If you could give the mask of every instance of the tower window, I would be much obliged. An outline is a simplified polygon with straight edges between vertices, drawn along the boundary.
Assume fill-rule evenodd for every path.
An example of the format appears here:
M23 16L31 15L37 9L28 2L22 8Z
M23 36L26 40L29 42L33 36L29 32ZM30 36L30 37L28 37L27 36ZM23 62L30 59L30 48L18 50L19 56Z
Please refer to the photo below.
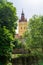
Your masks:
M22 30L22 27L21 28Z
M24 28L25 30L25 27Z

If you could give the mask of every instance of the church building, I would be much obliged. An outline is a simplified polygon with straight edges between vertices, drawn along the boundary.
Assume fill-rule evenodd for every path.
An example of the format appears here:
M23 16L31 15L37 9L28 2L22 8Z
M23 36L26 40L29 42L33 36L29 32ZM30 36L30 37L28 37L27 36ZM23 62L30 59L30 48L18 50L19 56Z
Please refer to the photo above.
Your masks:
M21 18L19 21L18 26L18 32L19 36L22 36L25 32L27 29L27 19L25 19L25 16L23 11L22 9Z
M26 20L25 15L23 11L22 9L21 18L18 23L18 34L16 34L16 37L22 37L25 32L27 29L27 18Z

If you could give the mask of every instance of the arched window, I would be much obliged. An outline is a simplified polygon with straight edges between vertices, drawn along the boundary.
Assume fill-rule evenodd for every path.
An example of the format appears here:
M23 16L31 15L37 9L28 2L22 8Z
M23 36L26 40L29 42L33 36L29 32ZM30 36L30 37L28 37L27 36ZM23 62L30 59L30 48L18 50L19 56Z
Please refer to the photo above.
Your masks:
M21 28L22 30L22 27Z
M24 28L25 30L25 27Z

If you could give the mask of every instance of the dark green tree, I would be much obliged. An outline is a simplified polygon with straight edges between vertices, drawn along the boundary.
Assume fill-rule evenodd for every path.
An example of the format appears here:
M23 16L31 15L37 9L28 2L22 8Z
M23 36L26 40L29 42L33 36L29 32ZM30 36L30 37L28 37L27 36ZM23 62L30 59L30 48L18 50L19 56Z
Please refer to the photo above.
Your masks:
M0 0L0 3L6 4L7 2L7 0Z
M10 30L11 33L15 34L15 30L17 26L17 22L16 24L17 19L16 12L16 8L10 3L5 4L7 5L0 4L0 25L1 27L6 26L6 28Z
M16 9L13 5L12 3L7 2L7 3L3 5L2 1L0 4L0 60L3 64L3 65L7 62L5 61L9 61L11 58L13 47L14 45L13 44L15 32L17 25L16 21L17 21ZM6 63L6 65L7 65L7 64Z
M3 65L7 62L5 61L10 61L12 53L13 47L14 46L12 42L13 41L14 41L13 35L9 32L10 31L5 28L6 27L1 28L0 26L0 60L3 64Z

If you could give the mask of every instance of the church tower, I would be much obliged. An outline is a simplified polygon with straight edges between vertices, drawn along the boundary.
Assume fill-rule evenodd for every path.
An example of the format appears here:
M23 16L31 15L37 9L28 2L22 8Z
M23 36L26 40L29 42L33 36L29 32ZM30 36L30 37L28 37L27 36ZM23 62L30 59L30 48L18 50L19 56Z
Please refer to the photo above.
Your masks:
M25 16L23 11L22 9L21 18L19 21L18 26L18 32L19 36L22 36L25 32L27 29L27 19L25 19Z

